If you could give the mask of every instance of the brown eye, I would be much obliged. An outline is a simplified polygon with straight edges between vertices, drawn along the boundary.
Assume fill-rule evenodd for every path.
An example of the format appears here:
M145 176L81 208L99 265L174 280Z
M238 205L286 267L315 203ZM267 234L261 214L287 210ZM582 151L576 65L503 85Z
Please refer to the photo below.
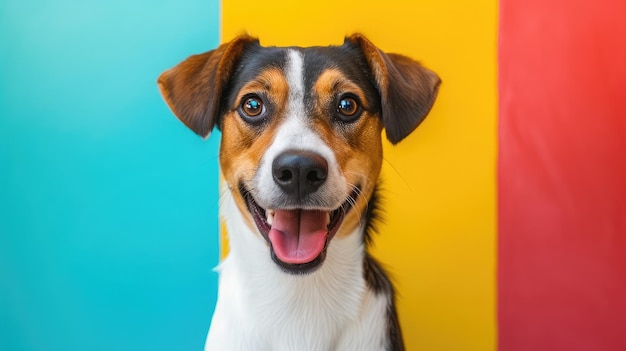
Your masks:
M343 96L339 101L337 105L337 110L339 119L345 122L350 122L354 120L359 117L360 108L359 104L355 98L351 96Z
M262 101L259 97L247 97L243 102L240 108L241 111L244 115L244 117L256 117L260 115L264 112L265 108Z
M354 98L347 97L340 100L339 103L338 108L338 112L345 116L350 116L354 115L357 111L358 109L358 105Z

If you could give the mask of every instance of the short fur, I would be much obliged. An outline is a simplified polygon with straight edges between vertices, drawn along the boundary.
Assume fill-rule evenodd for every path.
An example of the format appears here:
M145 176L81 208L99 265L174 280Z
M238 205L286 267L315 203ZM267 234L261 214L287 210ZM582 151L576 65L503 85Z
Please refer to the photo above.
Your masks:
M220 211L229 235L231 251L219 267L220 275L218 299L205 350L404 350L393 286L382 267L367 251L380 210L377 185L382 161L381 131L385 129L388 140L395 144L409 135L428 114L437 96L440 80L436 74L406 56L383 53L361 34L353 34L340 46L301 48L262 47L256 38L242 36L211 51L191 57L161 75L158 84L164 99L178 118L201 137L208 137L214 127L221 128L220 166L224 182L224 194Z

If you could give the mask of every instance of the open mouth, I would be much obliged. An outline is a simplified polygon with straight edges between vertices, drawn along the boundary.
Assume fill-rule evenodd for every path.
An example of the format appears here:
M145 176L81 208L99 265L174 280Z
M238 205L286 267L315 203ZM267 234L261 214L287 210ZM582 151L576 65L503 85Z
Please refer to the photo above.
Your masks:
M239 190L244 199L258 229L270 246L271 256L274 261L287 272L297 274L309 273L319 267L326 257L326 251L329 243L340 227L346 215L353 206L360 191L357 187L341 206L334 210L312 209L265 209L259 206L250 192L241 184Z

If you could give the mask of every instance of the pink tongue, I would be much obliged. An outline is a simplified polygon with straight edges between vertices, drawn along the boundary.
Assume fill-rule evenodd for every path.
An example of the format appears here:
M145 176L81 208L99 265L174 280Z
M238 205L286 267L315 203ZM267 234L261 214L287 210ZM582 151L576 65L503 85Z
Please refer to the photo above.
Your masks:
M300 264L310 262L317 258L324 248L327 234L327 213L322 211L310 210L276 210L274 216L269 236L275 254L282 261L289 264Z

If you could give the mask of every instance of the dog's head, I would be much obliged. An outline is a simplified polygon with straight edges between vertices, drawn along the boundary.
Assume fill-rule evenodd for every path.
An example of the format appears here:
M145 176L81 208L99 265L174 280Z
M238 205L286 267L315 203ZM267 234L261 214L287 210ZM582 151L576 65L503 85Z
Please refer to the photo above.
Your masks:
M222 132L220 163L222 173L249 227L267 241L272 259L285 270L292 273L305 273L314 270L324 261L328 244L335 237L351 235L361 225L360 221L375 188L382 161L381 130L385 129L387 138L394 144L402 140L418 126L430 110L436 97L440 81L437 75L409 58L400 55L383 53L361 34L348 36L342 46L299 48L262 47L256 38L243 36L203 54L192 56L161 75L158 82L162 95L176 116L197 134L207 138L216 125Z

